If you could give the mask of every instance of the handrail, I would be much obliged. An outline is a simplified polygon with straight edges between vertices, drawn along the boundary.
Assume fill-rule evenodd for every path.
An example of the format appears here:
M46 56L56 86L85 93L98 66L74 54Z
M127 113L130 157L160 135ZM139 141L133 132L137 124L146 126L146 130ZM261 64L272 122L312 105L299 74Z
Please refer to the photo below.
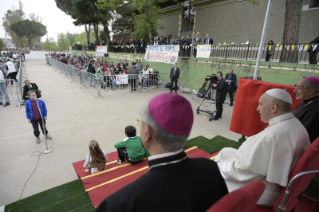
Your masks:
M285 205L289 195L293 182L300 177L304 175L316 173L319 173L319 170L314 170L310 171L302 172L293 177L290 181L286 189L285 194L283 198L282 202L279 206L278 204L277 212L285 212L286 208L286 206Z

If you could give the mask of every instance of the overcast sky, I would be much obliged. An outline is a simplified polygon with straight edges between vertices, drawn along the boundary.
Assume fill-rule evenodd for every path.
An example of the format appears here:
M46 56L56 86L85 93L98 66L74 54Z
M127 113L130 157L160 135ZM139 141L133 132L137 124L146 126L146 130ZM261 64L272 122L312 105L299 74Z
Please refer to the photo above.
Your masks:
M24 14L28 17L30 13L34 13L42 18L42 24L47 27L48 35L49 37L53 37L56 42L57 38L57 34L62 32L63 33L69 32L74 33L80 33L84 31L84 26L77 27L73 23L73 19L58 8L55 3L55 0L21 0L23 7ZM1 38L5 38L5 31L2 25L2 19L7 10L12 9L12 7L18 8L18 4L19 0L0 0L0 14L1 18L0 35ZM45 41L46 35L40 40Z

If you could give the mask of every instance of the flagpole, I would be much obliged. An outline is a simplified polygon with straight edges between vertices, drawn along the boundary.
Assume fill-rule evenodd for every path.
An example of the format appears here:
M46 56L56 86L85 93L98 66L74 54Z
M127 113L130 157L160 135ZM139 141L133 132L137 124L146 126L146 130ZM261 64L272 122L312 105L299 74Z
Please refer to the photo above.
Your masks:
M260 61L262 54L264 43L264 41L267 30L269 20L270 12L273 0L268 0L268 4L265 19L263 29L261 37L260 46L259 45L258 55L256 63L256 65L254 73L254 79L256 80L258 76L259 70Z

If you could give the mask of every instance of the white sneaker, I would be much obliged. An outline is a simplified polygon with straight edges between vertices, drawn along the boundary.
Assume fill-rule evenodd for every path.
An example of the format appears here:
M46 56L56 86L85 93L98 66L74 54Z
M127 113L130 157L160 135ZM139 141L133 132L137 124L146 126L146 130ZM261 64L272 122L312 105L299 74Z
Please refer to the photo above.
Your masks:
M125 161L121 161L121 159L117 159L117 163L120 164L120 165L125 163Z

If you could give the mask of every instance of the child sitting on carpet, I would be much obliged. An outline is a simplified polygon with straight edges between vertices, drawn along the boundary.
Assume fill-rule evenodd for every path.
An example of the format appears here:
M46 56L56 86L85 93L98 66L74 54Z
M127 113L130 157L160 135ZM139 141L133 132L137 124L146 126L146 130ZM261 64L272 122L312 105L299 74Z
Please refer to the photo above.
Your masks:
M88 168L90 172L90 174L93 174L106 169L106 162L108 162L108 158L105 152L101 150L97 141L93 140L89 142L89 149L90 153L91 154L87 155L84 165L84 168Z
M125 129L125 133L126 137L124 140L119 142L114 145L115 148L117 148L118 154L119 159L117 160L118 164L122 164L125 163L125 159L129 162L133 164L137 163L143 160L144 157L148 157L149 155L148 151L144 149L139 136L136 136L136 128L132 126L127 126Z

